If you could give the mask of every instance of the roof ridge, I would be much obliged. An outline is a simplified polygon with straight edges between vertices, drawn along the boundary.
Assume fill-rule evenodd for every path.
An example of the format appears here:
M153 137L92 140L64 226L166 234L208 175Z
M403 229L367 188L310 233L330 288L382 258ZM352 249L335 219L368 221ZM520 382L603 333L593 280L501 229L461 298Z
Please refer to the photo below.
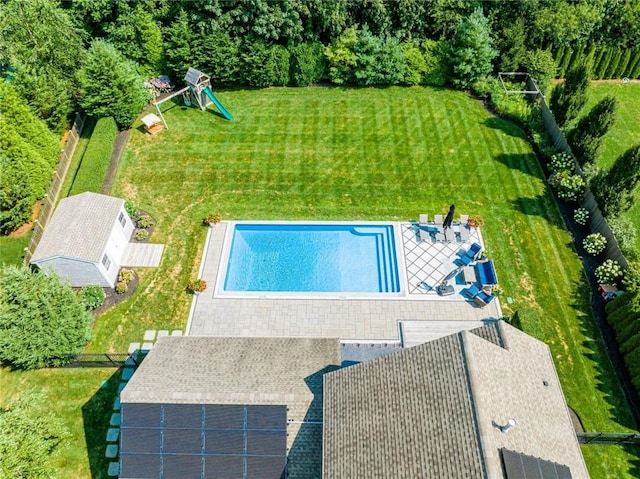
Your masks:
M474 353L470 339L471 331L464 330L458 333L462 355L462 361L468 385L470 405L473 411L472 415L476 429L483 476L491 479L500 477L495 469L495 458L492 457L490 444L489 431L486 425L491 423L484 413L487 409L480 404L483 399L477 394L479 378L476 368L477 363L474 359ZM481 338L488 342L485 338Z

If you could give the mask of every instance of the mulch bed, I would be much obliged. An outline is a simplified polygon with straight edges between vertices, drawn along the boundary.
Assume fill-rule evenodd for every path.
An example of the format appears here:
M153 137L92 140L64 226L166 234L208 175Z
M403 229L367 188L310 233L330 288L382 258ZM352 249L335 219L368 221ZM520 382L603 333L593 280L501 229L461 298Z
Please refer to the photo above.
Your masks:
M116 293L114 288L103 288L106 296L103 304L91 312L96 320L109 309L121 303L131 297L137 289L139 281L138 275L134 272L132 280L128 284L128 288L127 292L120 294Z

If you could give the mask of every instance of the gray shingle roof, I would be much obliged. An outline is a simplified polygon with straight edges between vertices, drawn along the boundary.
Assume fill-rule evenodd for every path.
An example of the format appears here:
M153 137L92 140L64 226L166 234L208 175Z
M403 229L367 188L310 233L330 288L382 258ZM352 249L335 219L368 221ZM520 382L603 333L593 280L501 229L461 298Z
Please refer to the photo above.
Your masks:
M326 375L325 382L323 474L325 478L350 477L387 478L503 478L499 450L505 448L569 466L574 479L588 477L548 346L500 321L495 325L458 333ZM518 423L505 434L498 428L513 417Z
M121 393L121 403L162 403L229 404L270 404L287 406L287 440L289 477L315 479L321 476L322 460L322 378L325 373L336 369L341 362L339 339L325 338L230 338L208 337L161 337Z
M100 261L115 222L124 203L123 199L108 196L90 192L86 192L81 194L62 199L46 227L42 237L31 259L32 263L48 258L59 256L94 262Z

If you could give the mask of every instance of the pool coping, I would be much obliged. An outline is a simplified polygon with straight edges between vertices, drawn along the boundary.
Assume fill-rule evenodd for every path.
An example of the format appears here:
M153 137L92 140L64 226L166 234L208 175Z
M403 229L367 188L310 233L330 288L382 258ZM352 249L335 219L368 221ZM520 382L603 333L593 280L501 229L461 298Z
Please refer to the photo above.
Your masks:
M214 289L214 298L239 299L323 299L327 300L364 299L389 300L405 298L408 294L408 279L404 254L402 233L398 223L389 221L307 221L275 220L244 220L225 222L227 226L216 276L216 283ZM397 270L400 288L400 292L292 292L260 291L227 291L223 289L232 245L235 226L244 224L259 225L339 225L392 226L394 246L397 264Z

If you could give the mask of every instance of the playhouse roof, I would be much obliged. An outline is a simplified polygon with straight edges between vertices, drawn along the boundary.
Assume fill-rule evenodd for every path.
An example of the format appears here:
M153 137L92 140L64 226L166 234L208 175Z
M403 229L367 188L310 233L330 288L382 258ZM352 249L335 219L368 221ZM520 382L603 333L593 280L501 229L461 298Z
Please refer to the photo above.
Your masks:
M208 76L201 72L195 69L190 67L187 72L184 79L186 83L192 85L196 85L204 81L210 80Z
M124 204L123 199L90 192L84 192L61 200L48 224L38 245L31 259L31 264L52 257L67 257L92 262L100 261L119 213Z

